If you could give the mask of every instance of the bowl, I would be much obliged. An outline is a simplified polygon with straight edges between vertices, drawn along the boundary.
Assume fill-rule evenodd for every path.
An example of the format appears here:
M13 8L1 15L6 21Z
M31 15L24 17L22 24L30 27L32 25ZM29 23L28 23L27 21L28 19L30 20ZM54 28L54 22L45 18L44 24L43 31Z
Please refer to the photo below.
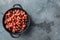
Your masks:
M5 12L4 16L3 17L3 21L2 19L3 26L6 31L10 33L10 35L14 38L18 38L23 32L24 34L25 30L26 32L30 24L30 18L28 14L22 7L20 4L17 4L13 5L13 8L11 8ZM28 21L26 26L24 30L22 31L21 31L14 33L6 29L6 25L4 23L6 13L11 10L19 10L17 9L24 11L28 16Z

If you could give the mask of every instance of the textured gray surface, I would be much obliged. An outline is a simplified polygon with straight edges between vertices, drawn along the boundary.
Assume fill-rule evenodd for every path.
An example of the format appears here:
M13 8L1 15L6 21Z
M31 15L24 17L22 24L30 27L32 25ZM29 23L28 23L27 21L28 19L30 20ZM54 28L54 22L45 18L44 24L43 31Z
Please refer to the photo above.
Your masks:
M0 40L60 40L60 0L0 0ZM9 35L8 31L7 33L6 31L3 27L2 23L2 19L4 14L8 9L13 8L11 7L15 4L21 4L23 8L23 9L27 11L31 18L31 24L28 30L27 32L26 30L26 32L22 34L23 35L18 38L13 38Z

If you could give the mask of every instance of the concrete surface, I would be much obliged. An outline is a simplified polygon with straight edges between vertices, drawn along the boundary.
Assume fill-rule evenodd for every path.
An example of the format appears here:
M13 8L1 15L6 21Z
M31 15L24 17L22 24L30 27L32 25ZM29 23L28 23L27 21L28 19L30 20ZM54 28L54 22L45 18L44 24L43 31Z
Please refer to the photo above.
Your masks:
M60 40L60 0L0 0L0 40ZM31 24L27 31L20 36L19 38L12 38L9 33L5 30L2 24L2 19L4 14L8 9L13 8L11 7L15 4L21 4L23 8L23 9L27 11L31 18Z

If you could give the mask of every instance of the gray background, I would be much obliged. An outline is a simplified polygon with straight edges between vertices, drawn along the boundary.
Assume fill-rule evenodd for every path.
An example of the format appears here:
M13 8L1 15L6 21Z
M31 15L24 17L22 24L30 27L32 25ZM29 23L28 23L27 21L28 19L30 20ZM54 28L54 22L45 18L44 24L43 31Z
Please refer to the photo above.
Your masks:
M60 0L0 0L0 40L60 40ZM31 24L27 31L22 34L19 38L12 38L8 32L4 29L2 23L2 19L4 14L8 9L13 8L11 7L15 4L21 4L23 8L23 9L27 11L31 18Z

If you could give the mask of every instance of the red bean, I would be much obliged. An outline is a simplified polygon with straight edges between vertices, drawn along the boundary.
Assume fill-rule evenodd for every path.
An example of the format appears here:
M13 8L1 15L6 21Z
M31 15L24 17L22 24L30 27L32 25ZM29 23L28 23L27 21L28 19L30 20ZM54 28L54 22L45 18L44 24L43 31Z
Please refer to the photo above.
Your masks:
M14 10L12 10L8 11L8 14L7 12L5 16L6 18L4 22L6 24L6 28L9 30L11 30L10 28L12 28L12 30L13 33L17 32L21 30L24 30L27 24L28 16L23 10L18 10L20 9L16 10L18 9Z

